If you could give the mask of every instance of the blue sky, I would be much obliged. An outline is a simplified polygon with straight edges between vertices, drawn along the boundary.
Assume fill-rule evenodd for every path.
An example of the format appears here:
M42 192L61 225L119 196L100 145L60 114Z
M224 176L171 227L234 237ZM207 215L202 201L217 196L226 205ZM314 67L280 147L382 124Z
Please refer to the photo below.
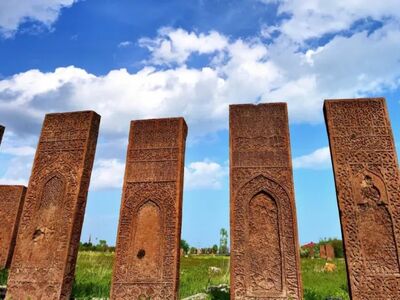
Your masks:
M38 0L34 1L0 1L0 122L7 128L0 150L0 182L4 184L27 184L41 125L45 114L50 112L93 109L103 116L82 236L82 240L106 239L110 244L115 244L129 123L133 119L175 116L184 116L189 126L186 157L184 203L182 237L195 247L205 247L219 242L219 228L229 228L228 104L240 103L288 102L298 222L301 244L325 237L340 237L340 228L328 144L322 111L323 99L380 96L386 96L396 141L400 141L400 73L400 12L398 0L360 2L356 0L338 1L308 0L199 0L186 1L81 0Z

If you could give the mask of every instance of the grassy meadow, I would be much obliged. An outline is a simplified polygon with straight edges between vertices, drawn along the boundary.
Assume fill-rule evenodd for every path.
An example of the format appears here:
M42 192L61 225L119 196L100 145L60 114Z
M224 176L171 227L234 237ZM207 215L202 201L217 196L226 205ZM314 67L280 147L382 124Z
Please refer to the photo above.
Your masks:
M80 299L90 299L94 297L108 298L112 273L113 253L94 252L85 251L79 253L76 271L76 280L73 289L73 297ZM183 298L198 293L204 292L208 285L217 285L223 283L229 284L229 257L217 256L188 256L181 259L180 298ZM302 259L302 276L305 300L315 300L338 299L348 300L349 298L347 291L345 264L343 259L338 259L334 261L337 267L335 271L327 273L323 271L326 260L316 259ZM5 284L7 275L4 270L0 272L0 284ZM209 267L216 267L221 269L221 272L217 274L209 274Z

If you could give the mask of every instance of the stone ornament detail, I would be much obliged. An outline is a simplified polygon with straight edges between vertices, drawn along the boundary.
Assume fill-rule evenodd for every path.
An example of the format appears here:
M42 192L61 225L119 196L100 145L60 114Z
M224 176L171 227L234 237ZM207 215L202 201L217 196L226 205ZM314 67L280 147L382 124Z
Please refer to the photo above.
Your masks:
M178 298L181 225L184 161L187 127L183 118L171 118L169 119L159 119L132 121L130 131L125 174L116 249L116 254L113 271L111 294L111 299L126 300L136 299L169 300Z
M231 243L231 300L254 299L302 299L302 289L299 268L300 261L293 184L287 110L287 106L283 103L248 105L230 105L230 175Z
M8 287L6 299L32 300L41 299L51 300L60 299L66 300L70 298L81 231L83 221L90 178L96 147L100 118L95 112L89 111L80 112L48 114L45 118L34 162L20 223L15 250L8 279Z
M392 131L384 98L370 98L366 99L326 100L324 105L325 117L329 138L335 178L338 204L344 241L345 254L351 296L352 300L363 299L400 299L400 176Z
M0 126L0 144L1 144L3 136L5 129L5 127L1 125Z
M5 269L10 267L11 261L13 255L18 228L24 201L26 191L26 187L22 186L16 186L0 185L0 207L1 205L0 214L0 269Z

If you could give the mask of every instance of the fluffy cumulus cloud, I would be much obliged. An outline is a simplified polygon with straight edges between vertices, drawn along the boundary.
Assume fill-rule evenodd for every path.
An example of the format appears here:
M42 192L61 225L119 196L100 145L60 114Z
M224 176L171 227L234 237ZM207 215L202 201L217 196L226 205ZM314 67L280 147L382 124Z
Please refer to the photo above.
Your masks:
M125 164L120 161L121 160L115 159L101 159L96 161L92 174L91 179L91 183L90 188L93 190L97 190L111 188L121 188L125 169Z
M193 32L189 32L182 29L175 29L168 27L159 29L158 33L158 37L154 39L150 38L141 38L138 43L152 52L152 62L157 64L184 63L192 53L203 54L208 54L223 50L228 46L228 39L224 36L215 31L205 34L201 33L197 34Z
M14 34L21 24L27 21L35 21L46 27L50 27L57 19L62 8L71 6L72 4L78 0L30 0L26 1L16 0L7 0L3 1L0 1L0 33L5 37L10 37Z
M400 15L399 4L398 0L372 1L367 2L356 0L339 0L335 1L315 0L260 0L266 3L279 3L278 13L290 17L285 17L280 26L280 31L292 39L300 42L312 38L317 38L328 33L335 33L341 31L350 29L357 21L365 21L369 19L377 21L385 21L391 18L399 19Z
M313 169L317 170L322 169L327 169L331 167L331 160L329 147L324 147L316 150L309 154L297 157L293 159L293 167L296 169Z
M200 189L204 188L213 189L218 189L222 187L223 181L226 177L228 173L227 167L219 164L219 163L207 160L196 162L190 163L185 169L185 189Z

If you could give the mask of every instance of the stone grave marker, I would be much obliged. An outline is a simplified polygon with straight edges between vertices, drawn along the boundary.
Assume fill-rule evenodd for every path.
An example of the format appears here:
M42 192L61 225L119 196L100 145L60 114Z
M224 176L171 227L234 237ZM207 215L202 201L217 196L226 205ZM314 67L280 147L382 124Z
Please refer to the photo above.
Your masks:
M327 259L327 254L325 244L321 245L320 246L320 258L323 259Z
M365 99L329 100L325 101L324 109L333 163L338 203L344 242L344 246L351 296L352 300L365 299L400 299L400 178L394 140L385 101L382 97Z
M325 246L326 252L325 250L326 254L326 259L329 260L333 260L335 258L335 254L333 246L330 244L326 244Z
M162 300L177 299L179 283L180 242L181 230L182 202L185 144L187 132L187 127L183 118L171 118L169 119L160 119L133 121L131 124L119 224L111 292L111 299L123 300L140 299Z
M5 129L5 127L1 125L0 126L0 144L1 144L3 136Z
M299 250L293 184L287 111L287 106L283 103L247 105L230 105L230 163L231 255L231 300L252 299L302 299L302 291L299 267Z
M90 178L98 135L100 116L90 111L81 112L48 114L45 118L33 166L20 222L15 249L8 280L8 288L6 299L30 300L43 299L49 300L58 299L68 300L70 296L74 277L74 273Z
M0 185L0 259L0 269L4 269L9 268L14 250L16 237L20 218L23 206L26 191L26 187L22 186Z

